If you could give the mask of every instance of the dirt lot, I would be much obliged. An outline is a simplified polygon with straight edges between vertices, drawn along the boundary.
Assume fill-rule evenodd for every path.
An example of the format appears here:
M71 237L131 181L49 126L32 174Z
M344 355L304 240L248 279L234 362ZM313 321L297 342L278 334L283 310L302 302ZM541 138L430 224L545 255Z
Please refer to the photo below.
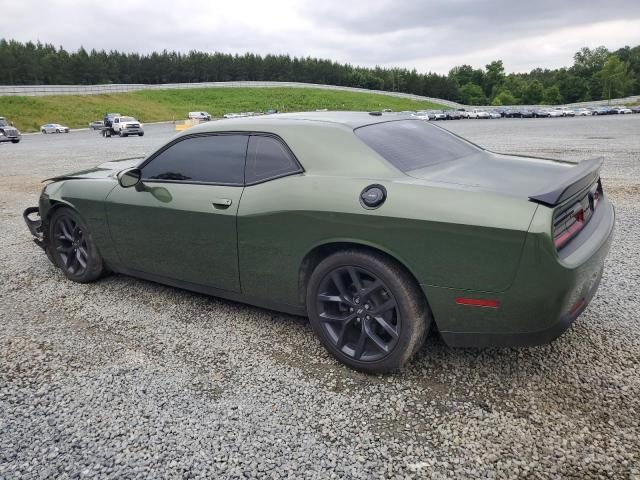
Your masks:
M572 328L552 345L523 349L453 350L432 336L411 366L397 375L365 376L335 363L315 339L306 320L115 275L93 284L77 285L66 280L31 241L20 214L24 208L36 204L41 179L113 159L144 155L174 134L170 125L148 125L145 137L103 139L93 132L25 136L19 145L0 144L0 370L0 478L213 478L228 477L317 478L640 478L640 150L640 115L589 118L473 120L442 122L443 126L493 150L579 160L602 154L606 158L602 184L617 208L617 233L598 295Z

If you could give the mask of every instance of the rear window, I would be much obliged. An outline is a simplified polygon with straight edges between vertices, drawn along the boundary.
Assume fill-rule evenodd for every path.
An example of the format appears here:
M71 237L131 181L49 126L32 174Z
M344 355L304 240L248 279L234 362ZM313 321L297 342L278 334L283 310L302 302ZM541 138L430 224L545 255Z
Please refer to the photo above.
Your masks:
M354 133L366 144L394 166L405 173L439 163L447 162L467 156L477 152L477 148L447 132L420 120L404 120L379 123L357 128Z

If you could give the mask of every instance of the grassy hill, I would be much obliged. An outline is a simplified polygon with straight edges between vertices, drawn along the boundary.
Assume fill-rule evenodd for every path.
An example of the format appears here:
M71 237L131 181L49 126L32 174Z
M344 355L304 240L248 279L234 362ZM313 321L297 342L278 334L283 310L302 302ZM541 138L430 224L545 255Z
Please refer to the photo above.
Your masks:
M189 111L204 110L217 117L229 112L260 111L276 109L282 112L305 111L325 108L331 110L356 110L369 111L389 108L395 111L440 108L442 105L376 94L327 90L311 88L201 88L177 90L149 90L137 92L100 95L85 95L30 97L0 97L0 116L4 116L24 132L37 131L43 123L59 123L74 128L87 126L88 122L102 118L105 112L117 112L135 117L142 122L148 122L185 119Z

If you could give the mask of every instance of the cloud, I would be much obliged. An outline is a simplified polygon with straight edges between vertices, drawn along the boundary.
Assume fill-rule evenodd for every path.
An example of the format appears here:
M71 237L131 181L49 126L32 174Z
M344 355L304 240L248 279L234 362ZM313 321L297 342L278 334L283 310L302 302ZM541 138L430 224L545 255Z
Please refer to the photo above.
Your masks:
M125 8L117 8L115 3L60 0L49 2L23 0L4 3L0 22L1 35L23 41L38 40L71 49L79 47L147 53L164 49L181 51L198 50L237 53L288 53L295 56L316 56L363 66L398 66L445 73L456 64L467 63L480 67L494 59L503 58L507 71L525 71L535 67L555 67L572 64L572 54L582 46L605 45L610 48L640 44L640 4L637 0L615 1L563 1L541 0L530 2L499 0L484 2L473 0L410 0L396 1L281 0L277 1L239 0L232 2L181 2L177 0L128 0Z

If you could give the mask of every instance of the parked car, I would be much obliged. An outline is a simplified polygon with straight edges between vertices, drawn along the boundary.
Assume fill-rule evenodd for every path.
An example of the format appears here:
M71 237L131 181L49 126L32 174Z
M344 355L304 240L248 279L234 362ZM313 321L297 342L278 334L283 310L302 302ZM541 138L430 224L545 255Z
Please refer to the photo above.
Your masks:
M209 112L197 111L193 111L195 112L189 112L187 117L191 120L210 121L211 119L211 115L207 113Z
M429 111L423 110L419 110L421 111L417 111L415 117L426 121L431 120L430 114Z
M266 115L277 114L278 112L278 110L276 109L269 109L264 112Z
M522 115L520 110L518 109L508 109L504 111L503 116L507 118L521 118Z
M640 113L640 106L634 106L629 108L634 114Z
M574 110L567 107L556 107L555 110L557 110L561 112L563 117L573 117L575 116L575 112Z
M462 117L462 113L456 110L446 110L445 113L445 119L448 120L460 120Z
M69 133L69 128L63 125L50 123L51 124L46 124L41 126L40 129L41 133L45 134L58 133Z
M556 118L558 118L563 117L563 113L560 111L556 109L548 109L547 112L549 115L549 117Z
M431 120L445 120L446 118L446 114L441 110L431 110L429 113L430 116L432 116Z
M606 115L617 114L617 111L607 106L598 106L600 107L595 107L595 109L593 109L592 115L596 116L599 115Z
M535 118L546 118L550 116L549 112L547 110L541 109L533 109L532 112L532 116Z
M587 306L597 290L613 235L615 213L599 181L601 158L576 163L493 154L429 123L415 119L354 112L324 112L241 118L201 124L181 133L145 159L110 162L96 168L49 179L37 206L26 209L23 215L34 239L69 280L86 283L112 271L285 312L308 316L313 330L330 353L350 367L369 372L390 371L403 366L422 346L429 331L435 327L446 343L457 346L516 346L548 343L564 332Z
M490 117L489 113L485 110L481 109L471 109L473 110L467 112L467 118L476 119L489 119Z
M13 126L13 124L7 121L5 117L0 117L0 143L4 142L19 143L21 139L21 134L19 130Z
M534 114L532 110L528 109L521 109L520 112L520 118L533 118L534 116Z
M96 120L89 123L89 128L92 130L98 130L102 129L104 125L104 121L100 120Z
M502 118L502 115L500 111L495 110L492 110L488 111L490 117L488 118L493 119L497 119Z
M619 107L615 107L614 110L619 114L631 114L633 113L631 109L625 106L621 106Z
M578 116L590 116L592 115L592 111L590 109L586 108L579 108L575 110L575 115Z

